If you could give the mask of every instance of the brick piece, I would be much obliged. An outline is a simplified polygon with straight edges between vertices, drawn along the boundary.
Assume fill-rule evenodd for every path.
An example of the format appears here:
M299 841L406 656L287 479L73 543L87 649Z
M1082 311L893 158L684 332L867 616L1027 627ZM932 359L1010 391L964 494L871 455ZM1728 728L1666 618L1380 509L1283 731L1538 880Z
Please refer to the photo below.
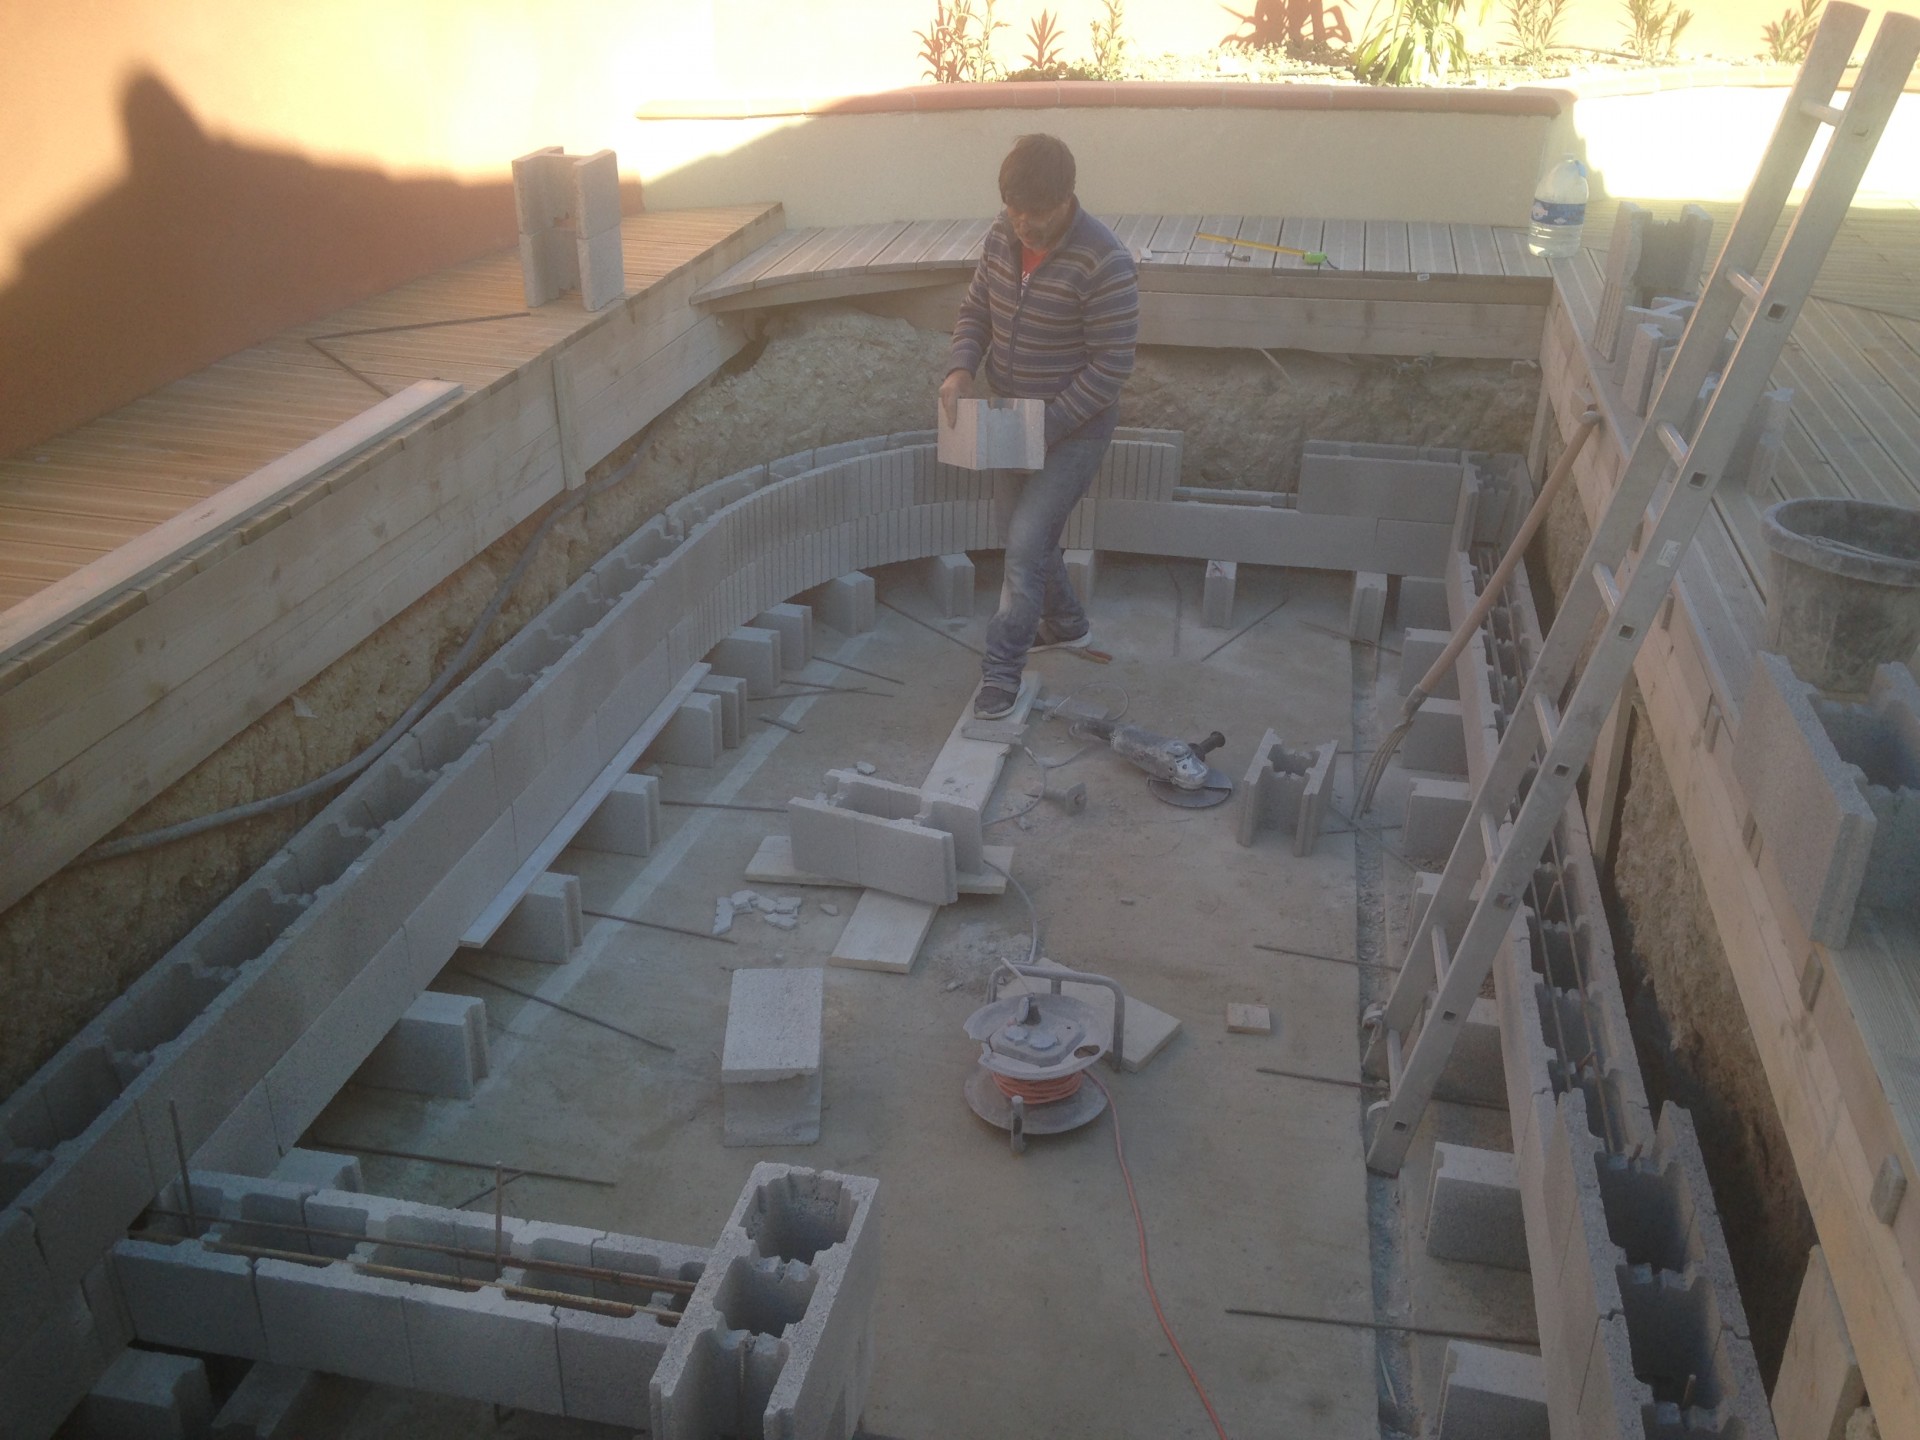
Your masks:
M773 606L756 616L751 623L753 627L775 631L781 638L781 662L785 670L799 670L807 664L813 653L813 617L809 606L789 602Z
M1549 1416L1544 1368L1539 1356L1454 1340L1447 1343L1440 1401L1438 1440L1549 1440Z
M1426 1243L1428 1255L1524 1272L1530 1266L1514 1157L1509 1153L1437 1142L1429 1189Z
M1226 1027L1229 1033L1259 1035L1270 1035L1272 1031L1270 1008L1264 1005L1250 1003L1229 1002L1226 1008Z
M947 618L969 617L973 614L976 582L973 562L965 553L933 556L924 563L929 592L938 613Z
M101 1377L73 1417L71 1432L82 1440L180 1440L205 1434L211 1422L211 1399L204 1363L197 1358L130 1349L122 1351Z
M630 774L620 777L589 819L574 836L574 844L587 849L642 858L648 855L660 836L659 780L649 775Z
M469 1099L488 1069L487 1026L485 1003L476 997L427 991L421 993L356 1073L356 1079L363 1084L444 1098Z
M803 596L821 622L849 636L866 633L873 629L875 616L875 591L872 577L859 570L835 578L805 592Z
M647 751L648 758L663 763L709 769L717 763L724 748L724 732L721 697L696 691L687 695Z
M822 1017L824 1002L824 971L811 969L740 969L733 975L721 1071L725 1108L724 1141L728 1146L814 1143L820 1134Z
M1470 808L1471 790L1465 781L1416 778L1408 795L1403 841L1407 854L1414 858L1443 858L1450 854Z
M551 871L537 877L484 948L518 958L552 964L564 964L583 941L583 918L578 877Z
M771 694L779 685L782 668L780 638L776 632L742 625L712 647L705 659L714 674L737 676L745 680L749 698L762 698Z
M1207 561L1205 568L1203 587L1202 622L1206 628L1222 629L1231 627L1237 577L1237 561Z
M1349 618L1349 636L1352 640L1378 644L1381 638L1387 595L1387 575L1375 572L1355 572Z

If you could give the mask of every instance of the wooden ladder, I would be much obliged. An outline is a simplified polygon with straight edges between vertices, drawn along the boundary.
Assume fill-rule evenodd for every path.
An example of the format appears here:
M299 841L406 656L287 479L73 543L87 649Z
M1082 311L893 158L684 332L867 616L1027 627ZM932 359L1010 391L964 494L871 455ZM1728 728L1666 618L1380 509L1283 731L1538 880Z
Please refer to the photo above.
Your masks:
M1836 0L1828 5L1801 72L1620 479L1478 789L1434 895L1414 930L1389 999L1366 1017L1387 1072L1389 1095L1368 1109L1376 1122L1366 1160L1375 1172L1396 1175L1468 1013L1518 915L1523 893L1711 499L1745 418L1759 401L1920 50L1920 18L1888 12L1844 107L1832 103L1867 11ZM1756 269L1809 149L1824 126L1832 135L1772 269L1763 279ZM1730 330L1735 343L1692 439L1681 431L1710 375L1719 366ZM1469 914L1459 935L1448 936L1442 917ZM1601 631L1582 670L1581 655L1598 622Z

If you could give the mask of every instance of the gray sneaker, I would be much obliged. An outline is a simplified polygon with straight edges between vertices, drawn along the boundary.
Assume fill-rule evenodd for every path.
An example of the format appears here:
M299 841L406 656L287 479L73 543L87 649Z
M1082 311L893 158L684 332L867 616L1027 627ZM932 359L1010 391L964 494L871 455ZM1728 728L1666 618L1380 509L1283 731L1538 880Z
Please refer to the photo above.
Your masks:
M1034 651L1062 648L1085 648L1091 644L1091 628L1089 623L1076 634L1067 634L1049 620L1043 619L1037 625L1034 641L1029 650Z
M1012 713L1016 706L1018 698L1016 692L997 686L982 686L974 699L973 712L975 718L989 720L1002 718Z

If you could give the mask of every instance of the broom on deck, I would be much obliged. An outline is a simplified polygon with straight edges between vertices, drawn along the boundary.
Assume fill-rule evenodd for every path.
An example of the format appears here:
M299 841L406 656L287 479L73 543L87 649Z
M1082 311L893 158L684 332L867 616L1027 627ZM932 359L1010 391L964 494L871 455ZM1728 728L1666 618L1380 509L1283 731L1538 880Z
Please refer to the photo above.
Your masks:
M1576 458L1602 418L1595 409L1584 411L1572 436L1470 614L1456 630L1444 650L1406 697L1399 721L1380 743L1363 779L1354 815L1364 816L1390 760L1410 730L1417 712L1445 677L1471 638L1475 635L1500 597L1557 495L1571 475Z

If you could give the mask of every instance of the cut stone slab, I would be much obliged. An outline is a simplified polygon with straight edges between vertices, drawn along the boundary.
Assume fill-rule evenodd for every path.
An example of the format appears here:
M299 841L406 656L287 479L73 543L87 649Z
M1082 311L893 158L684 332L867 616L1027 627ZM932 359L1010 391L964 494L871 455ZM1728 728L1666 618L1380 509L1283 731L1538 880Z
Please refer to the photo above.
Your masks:
M814 1143L820 1136L822 1023L824 1004L824 970L744 969L733 972L721 1070L724 1111L723 1143L729 1146Z
M1130 1072L1139 1072L1162 1051L1180 1029L1180 1020L1128 993L1126 1019L1123 1039L1122 1068ZM1110 1023L1114 1008L1114 993L1101 986L1066 981L1062 986L1062 993L1086 1002ZM1039 993L1051 989L1045 980L1022 976L1004 986L1001 994ZM1044 968L1071 969L1043 958L1039 963Z
M1226 1023L1229 1033L1257 1035L1270 1035L1272 1031L1271 1010L1264 1005L1250 1003L1230 1002L1226 1008Z
M858 903L829 959L833 966L874 970L896 974L909 974L938 907L876 890L868 890Z
M744 873L744 878L757 883L848 888L859 888L846 880L799 870L794 866L790 836L770 835L763 839ZM1002 895L1009 888L1006 876L990 868L977 872L956 871L956 890L963 895ZM983 845L983 855L986 861L1003 869L1010 868L1014 853L1012 846Z

